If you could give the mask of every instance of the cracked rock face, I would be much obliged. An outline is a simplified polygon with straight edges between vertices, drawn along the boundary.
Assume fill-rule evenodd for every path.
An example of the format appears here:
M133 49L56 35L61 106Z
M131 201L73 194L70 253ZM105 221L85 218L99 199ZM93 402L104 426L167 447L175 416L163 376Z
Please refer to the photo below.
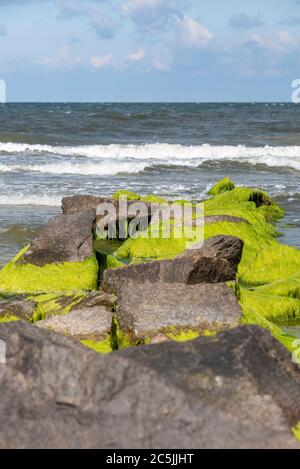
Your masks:
M133 342L153 341L158 336L164 336L170 332L176 335L189 331L195 331L201 333L205 331L218 331L239 326L242 312L235 295L225 284L208 284L190 285L157 283L141 285L133 281L124 286L119 292L117 315L120 327L124 333L129 335Z
M0 366L0 448L7 448L253 448L300 448L289 430L300 418L300 399L299 370L292 364L289 353L265 331L255 327L241 327L212 338L203 338L183 344L166 343L116 352L105 358L62 336L39 329L25 322L0 325L0 339L6 343L7 363Z
M86 212L78 212L68 215L62 215L55 218L48 223L40 232L37 238L33 241L28 249L19 261L20 264L32 264L41 267L52 263L75 262L82 262L93 255L93 229L96 216L95 210L90 210Z

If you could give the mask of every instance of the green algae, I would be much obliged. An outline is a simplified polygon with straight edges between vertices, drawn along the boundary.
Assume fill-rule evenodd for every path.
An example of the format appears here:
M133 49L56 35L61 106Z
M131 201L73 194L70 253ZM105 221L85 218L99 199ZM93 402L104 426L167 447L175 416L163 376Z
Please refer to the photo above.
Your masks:
M0 317L0 324L3 323L5 323L16 322L20 320L21 319L15 316L2 316L4 317Z
M184 331L180 331L176 332L177 331L172 332L168 332L166 333L166 337L169 338L169 339L180 343L194 340L200 336L200 333L192 330L188 331L182 330Z
M267 193L261 190L244 187L233 188L230 184L226 193L221 189L224 181L220 181L214 197L204 202L205 215L227 215L245 219L248 223L221 222L205 224L204 235L206 239L219 235L228 235L238 237L244 241L244 249L242 259L238 269L238 281L231 286L237 295L243 311L243 324L256 324L268 330L292 352L294 338L284 333L276 323L300 318L300 251L295 248L281 244L278 240L278 233L275 224L284 214L283 209L276 204ZM117 250L116 255L119 259L131 259L131 263L161 259L171 259L182 253L187 247L190 241L187 237L163 239L160 235L158 238L145 237L138 235L128 240Z
M100 354L105 355L111 353L113 350L111 342L111 338L109 335L107 338L101 341L86 340L82 340L81 343L88 348L95 351Z
M18 263L23 254L27 251L28 245L9 263L0 271L0 293L24 294L65 292L88 291L97 289L98 277L98 265L95 255L82 262L69 262L58 264L50 264L40 267L29 264L22 264Z
M211 188L208 193L208 195L214 196L219 194L233 190L235 187L235 186L231 180L227 177L225 177Z
M46 294L34 295L27 298L33 301L37 304L33 317L32 322L34 323L41 320L47 319L54 315L65 315L69 313L73 308L83 300L87 296L83 292L79 292L72 295L50 294Z
M108 255L106 261L106 268L109 269L114 269L127 266L124 263L114 256L110 255Z
M118 350L122 350L139 344L132 342L129 336L122 331L119 325L116 314L115 314L112 321L111 331L106 338L100 341L86 340L82 340L81 343L87 347L103 355L105 355Z
M167 203L168 203L167 199L157 196L153 194L150 194L146 196L142 196L134 192L126 190L118 190L113 194L112 198L116 200L120 199L122 197L127 197L128 202L129 201L137 201L160 204Z
M300 421L296 426L292 428L292 432L295 438L299 441L300 441Z
M186 242L185 239L174 239L150 238L146 239L140 236L136 236L129 239L117 250L116 255L119 259L144 259L148 260L153 259L166 259L175 257L184 251L186 246Z
M115 200L117 200L121 198L122 197L127 197L127 200L130 201L136 201L140 200L140 195L134 192L126 190L119 190L115 192L112 197Z

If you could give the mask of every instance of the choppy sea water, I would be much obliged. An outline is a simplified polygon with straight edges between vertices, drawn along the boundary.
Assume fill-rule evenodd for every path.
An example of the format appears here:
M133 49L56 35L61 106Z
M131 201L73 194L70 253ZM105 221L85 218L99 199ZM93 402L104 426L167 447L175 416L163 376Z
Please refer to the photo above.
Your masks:
M84 193L99 195L108 195L118 189L127 188L144 194L151 193L172 198L187 198L193 200L200 200L206 197L208 189L218 180L226 175L233 179L236 184L259 187L268 191L287 210L286 218L279 223L279 228L283 233L282 241L300 247L300 106L286 103L252 104L67 104L8 104L0 106L0 266L4 264L32 239L39 228L50 218L60 212L60 201L63 196Z

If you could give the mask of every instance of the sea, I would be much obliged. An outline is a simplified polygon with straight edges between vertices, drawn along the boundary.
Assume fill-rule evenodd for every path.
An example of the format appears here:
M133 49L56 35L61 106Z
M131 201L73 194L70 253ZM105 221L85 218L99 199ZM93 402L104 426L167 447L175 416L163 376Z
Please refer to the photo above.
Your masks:
M286 210L286 217L277 225L283 242L300 248L300 105L285 103L228 103L224 104L184 103L177 104L159 103L135 104L99 103L79 104L69 103L17 104L0 104L0 267L6 263L35 236L38 230L52 217L60 213L61 197L78 194L109 195L119 189L128 189L143 194L152 193L172 199L203 200L214 183L225 176L231 177L235 184L261 188L269 192Z

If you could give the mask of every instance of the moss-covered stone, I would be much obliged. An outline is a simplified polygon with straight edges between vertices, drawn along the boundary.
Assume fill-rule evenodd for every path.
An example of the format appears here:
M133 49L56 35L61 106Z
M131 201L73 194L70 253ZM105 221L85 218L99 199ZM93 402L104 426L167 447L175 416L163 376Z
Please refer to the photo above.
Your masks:
M208 193L209 195L213 196L226 192L233 190L235 187L235 186L231 180L227 177L225 177L211 188Z
M88 291L97 289L98 277L98 264L95 255L82 262L70 262L49 264L42 267L30 264L20 264L19 261L28 248L28 245L9 263L0 271L0 292L7 294L17 294L48 293L67 292Z
M244 252L238 271L238 284L234 288L239 294L239 300L243 310L243 322L247 324L257 324L267 329L293 352L294 338L284 333L277 323L300 318L300 251L295 248L281 244L277 239L278 233L274 224L278 220L284 215L283 209L276 204L267 193L261 190L242 187L235 188L231 181L223 180L216 185L214 192L215 196L204 202L205 212L206 217L221 215L243 219L249 223L235 223L228 221L213 223L206 223L204 233L206 239L222 234L237 237L244 241ZM117 257L121 259L129 259L131 263L157 259L168 259L173 258L191 246L190 239L183 237L179 239L163 239L161 235L156 239L143 237L139 235L126 241L116 252Z

